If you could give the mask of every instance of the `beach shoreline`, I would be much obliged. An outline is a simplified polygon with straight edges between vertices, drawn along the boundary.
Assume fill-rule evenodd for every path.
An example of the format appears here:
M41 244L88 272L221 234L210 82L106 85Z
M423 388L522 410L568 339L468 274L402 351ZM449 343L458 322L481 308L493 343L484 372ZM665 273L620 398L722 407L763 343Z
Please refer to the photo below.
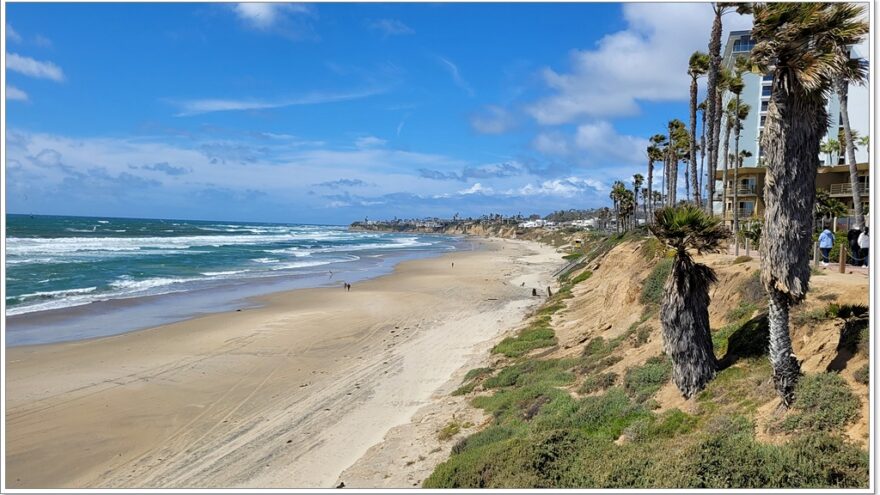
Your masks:
M531 296L531 289L553 285L551 274L563 261L552 247L522 241L483 239L476 251L458 251L430 258L402 262L389 274L357 283L349 293L340 288L302 289L257 297L260 307L204 316L154 328L82 341L7 348L7 487L44 487L332 487L341 473L358 460L392 428L406 423L493 341L520 324L523 316L545 298Z

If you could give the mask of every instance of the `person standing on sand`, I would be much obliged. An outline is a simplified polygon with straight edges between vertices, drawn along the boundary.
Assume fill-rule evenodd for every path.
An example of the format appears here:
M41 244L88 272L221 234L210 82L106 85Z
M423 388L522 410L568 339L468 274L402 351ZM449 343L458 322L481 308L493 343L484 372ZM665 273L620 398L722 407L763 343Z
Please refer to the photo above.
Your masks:
M866 226L859 236L858 239L859 253L859 257L862 258L858 263L861 266L869 266L868 262L870 243L869 232L869 228Z
M828 266L830 252L834 244L834 234L827 228L825 228L819 237L819 247L821 251L822 255L822 266Z

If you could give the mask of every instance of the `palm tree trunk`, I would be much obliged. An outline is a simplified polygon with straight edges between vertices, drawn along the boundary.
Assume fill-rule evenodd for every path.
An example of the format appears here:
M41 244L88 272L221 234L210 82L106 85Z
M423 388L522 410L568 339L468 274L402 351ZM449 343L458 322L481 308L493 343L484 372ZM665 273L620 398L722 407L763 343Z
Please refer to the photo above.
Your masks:
M690 143L689 156L692 187L694 196L693 201L699 207L701 203L701 194L699 188L697 173L696 150L696 123L697 101L697 91L698 89L696 77L692 77L690 92Z
M701 123L700 155L700 170L698 188L701 194L702 192L703 182L705 150L706 142L706 117L705 110L702 114ZM711 208L711 197L708 202Z
M770 294L768 319L769 323L769 356L773 370L773 377L776 390L786 406L790 406L794 399L794 390L800 374L800 365L794 354L789 331L789 313L790 305L787 297L779 291L771 289Z
M648 162L647 181L648 198L647 202L649 206L648 210L651 216L653 216L653 199L652 194L653 170L654 166L653 161L649 156ZM648 220L646 218L646 223Z
M714 177L718 167L718 158L720 147L722 107L722 96L720 90L716 95L715 101L716 107L716 116L715 120L712 124L714 128L712 138L713 142L712 146L714 151L715 157L714 155L712 174L713 180L711 181L713 185L712 187L713 193L715 188L714 181ZM722 204L727 198L722 197Z
M708 47L709 65L707 87L707 94L710 102L707 106L706 112L710 127L708 148L707 152L709 161L710 180L707 182L709 195L707 201L709 215L713 215L713 206L715 185L714 184L714 175L717 168L717 143L715 139L719 129L715 126L717 110L716 106L712 104L713 97L718 93L717 86L720 71L721 59L720 53L721 47L722 23L722 12L718 5L712 5L715 13Z
M855 224L854 228L861 230L864 222L861 204L861 193L859 189L858 171L856 162L852 132L848 116L848 82L841 77L838 77L835 82L840 106L840 114L843 125L844 137L847 160L849 168L852 193L853 207L855 219Z
M790 81L785 72L776 70L761 145L765 151L766 177L764 192L765 222L760 243L762 284L769 294L770 348L776 389L786 406L794 399L794 386L798 378L798 367L791 344L788 323L789 308L804 299L809 288L812 241L811 229L815 204L815 182L817 174L820 140L827 128L826 97L821 93L804 91Z
M725 123L725 130L723 152L722 184L722 217L726 223L727 219L726 216L727 210L727 202L726 202L728 187L729 147L729 136L731 128L731 123L728 116ZM734 219L736 216L736 207L735 203L733 207L734 209Z
M738 169L740 165L739 150L740 127L739 114L740 95L737 93L736 102L737 114L735 124L735 130L734 163L734 176L733 180L734 188L733 202L734 214L734 222L733 226L734 236L734 246L735 256L739 256L739 226L738 203Z
M709 322L708 308L709 304L709 286L717 280L712 269L705 265L695 263L685 250L679 250L674 260L671 275L666 284L660 314L663 337L663 347L673 364L673 381L685 398L690 398L702 389L715 375L718 363L713 351Z

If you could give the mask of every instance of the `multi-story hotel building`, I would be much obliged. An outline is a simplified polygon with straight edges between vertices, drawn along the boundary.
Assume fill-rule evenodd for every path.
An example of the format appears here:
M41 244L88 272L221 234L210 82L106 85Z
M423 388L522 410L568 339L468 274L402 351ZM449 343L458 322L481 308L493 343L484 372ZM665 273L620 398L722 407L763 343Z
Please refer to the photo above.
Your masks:
M771 89L772 78L767 75L743 73L744 88L740 96L741 102L748 104L751 109L740 133L739 149L749 151L752 156L745 157L738 173L738 183L734 185L732 176L733 160L728 161L728 184L726 197L722 197L722 169L723 157L719 157L719 169L716 175L716 195L713 206L716 212L720 213L725 202L727 214L725 220L732 223L734 214L739 214L741 219L758 218L763 217L763 189L765 173L759 139L766 116ZM817 158L819 169L816 186L818 190L823 190L852 208L852 199L848 168L845 164L845 156L837 152L819 154ZM859 136L869 136L869 100L870 92L868 86L850 85L848 93L848 110L851 129ZM748 31L732 31L723 52L723 65L733 73L736 59L740 56L748 56L755 44ZM860 192L863 204L867 205L869 198L869 148L857 144L856 157L860 178ZM830 139L837 140L842 125L839 102L836 94L832 92L828 101L829 126L823 141ZM866 41L850 48L851 57L868 60L868 46ZM734 153L734 133L730 132L729 153ZM728 93L723 99L724 109L733 95ZM732 204L735 185L737 189L737 205ZM724 126L722 122L722 138Z

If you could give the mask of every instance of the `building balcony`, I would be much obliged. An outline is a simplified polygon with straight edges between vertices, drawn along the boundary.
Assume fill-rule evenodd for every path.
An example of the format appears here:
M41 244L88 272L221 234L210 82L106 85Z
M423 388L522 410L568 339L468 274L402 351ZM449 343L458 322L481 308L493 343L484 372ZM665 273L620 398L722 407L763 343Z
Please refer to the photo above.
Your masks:
M838 196L852 196L852 189L850 181L845 183L831 184L828 189L829 195L833 197ZM859 195L865 196L869 195L869 184L865 183L859 183L858 189Z
M757 195L757 189L755 185L741 185L735 189L738 196L749 195ZM734 189L732 186L727 188L727 196L729 197L734 195Z
M741 219L752 218L756 218L756 210L753 208L741 208L736 210L737 217ZM734 216L734 209L728 209L725 216L725 220L733 220Z

